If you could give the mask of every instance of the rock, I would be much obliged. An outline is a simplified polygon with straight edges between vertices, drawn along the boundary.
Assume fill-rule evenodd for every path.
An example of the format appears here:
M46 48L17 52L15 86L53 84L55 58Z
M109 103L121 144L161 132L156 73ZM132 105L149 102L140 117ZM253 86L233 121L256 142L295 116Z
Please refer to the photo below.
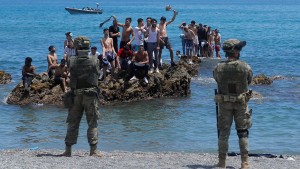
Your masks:
M258 92L254 91L253 91L252 94L252 98L255 99L260 99L264 97Z
M141 100L146 100L155 98L168 97L179 97L186 96L190 94L190 84L191 78L183 64L179 64L173 67L167 65L163 65L163 69L158 73L148 74L148 84L144 83L143 79L138 79L130 80L129 82L125 82L121 80L115 82L111 81L107 82L108 85L114 87L108 87L102 83L99 85L101 93L99 96L101 104L108 104L122 102L129 102Z
M273 80L272 82L272 79L263 74L259 74L261 75L258 75L254 77L253 78L251 84L252 85L268 85L272 84Z
M155 98L168 97L181 97L189 95L191 93L190 88L191 77L189 74L187 69L191 70L193 66L189 65L185 65L184 62L179 62L177 66L172 67L168 65L163 65L163 69L158 73L149 74L148 79L148 84L142 79L131 80L128 82L124 82L123 79L113 80L109 80L105 82L100 82L99 85L100 90L99 99L101 104L109 104L123 102L129 102L141 100L146 100ZM42 74L34 79L30 89L29 93L24 93L22 88L24 88L21 81L12 91L9 95L7 101L8 104L24 105L33 104L44 104L57 105L62 106L63 104L62 98L64 93L63 92L59 85L54 85L52 81L50 80L42 73ZM111 79L109 75L106 79Z
M33 83L32 82L31 87L29 93L24 92L23 90L24 88L22 82L19 83L13 90L9 95L7 101L8 104L22 105L37 104L48 104L62 106L63 102L62 101L63 92L59 84L54 86L54 85L48 81L44 81L45 79L34 78Z
M0 84L6 84L10 83L12 79L10 74L9 74L4 71L1 71L0 69Z
M186 56L181 56L181 57L178 64L179 64L183 65L186 69L189 75L192 76L198 76L200 64L199 64L201 61L197 56L193 56L191 59L193 63L194 64L188 64L188 57Z

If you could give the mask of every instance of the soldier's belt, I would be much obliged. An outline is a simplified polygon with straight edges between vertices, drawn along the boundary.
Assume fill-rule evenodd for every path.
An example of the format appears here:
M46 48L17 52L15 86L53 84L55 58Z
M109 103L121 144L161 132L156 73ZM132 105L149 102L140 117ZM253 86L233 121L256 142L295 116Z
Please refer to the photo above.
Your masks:
M74 92L75 95L85 94L88 95L98 94L97 89L93 88L84 88L82 89L75 89Z
M217 103L224 102L241 102L245 101L245 95L244 93L237 96L227 95L225 95L219 94L215 95L215 102L219 102Z

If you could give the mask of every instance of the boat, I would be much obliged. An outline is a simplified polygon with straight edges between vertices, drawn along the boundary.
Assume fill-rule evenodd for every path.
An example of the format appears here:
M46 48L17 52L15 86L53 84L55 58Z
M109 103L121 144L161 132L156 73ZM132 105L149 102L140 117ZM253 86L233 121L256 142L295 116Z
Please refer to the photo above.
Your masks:
M67 10L71 15L76 14L102 14L103 12L103 10L101 9L99 9L99 5L97 2L96 6L97 4L97 8L96 9L88 7L84 7L81 9L77 8L73 8L67 7L64 9Z

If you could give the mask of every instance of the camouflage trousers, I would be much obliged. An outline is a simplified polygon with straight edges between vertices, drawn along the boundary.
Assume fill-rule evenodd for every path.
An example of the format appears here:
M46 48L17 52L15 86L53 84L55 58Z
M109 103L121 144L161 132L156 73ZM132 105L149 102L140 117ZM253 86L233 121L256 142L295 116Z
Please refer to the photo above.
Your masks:
M218 144L219 150L219 154L226 154L228 151L228 141L230 133L230 129L234 118L237 131L243 131L241 132L246 133L246 136L242 137L240 137L239 132L238 132L239 138L239 143L241 154L249 153L248 152L248 130L252 125L252 111L249 111L247 104L243 104L235 102L222 102L224 103L219 103L218 126L219 134Z
M83 115L83 112L85 112L88 125L87 135L88 141L90 145L93 145L98 143L98 121L99 117L98 106L98 98L96 94L94 93L90 94L86 94L82 93L80 94L75 94L74 98L74 102L72 106L69 109L67 120L66 122L68 123L67 134L65 140L65 144L68 145L72 145L77 143L77 141L79 129L80 122Z

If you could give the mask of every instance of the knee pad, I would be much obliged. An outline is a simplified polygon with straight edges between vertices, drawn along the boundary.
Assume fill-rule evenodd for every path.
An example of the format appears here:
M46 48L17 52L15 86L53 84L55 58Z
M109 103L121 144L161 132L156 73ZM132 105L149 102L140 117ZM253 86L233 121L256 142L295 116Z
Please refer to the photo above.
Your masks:
M243 130L237 130L237 134L239 138L247 138L249 133L247 129Z

